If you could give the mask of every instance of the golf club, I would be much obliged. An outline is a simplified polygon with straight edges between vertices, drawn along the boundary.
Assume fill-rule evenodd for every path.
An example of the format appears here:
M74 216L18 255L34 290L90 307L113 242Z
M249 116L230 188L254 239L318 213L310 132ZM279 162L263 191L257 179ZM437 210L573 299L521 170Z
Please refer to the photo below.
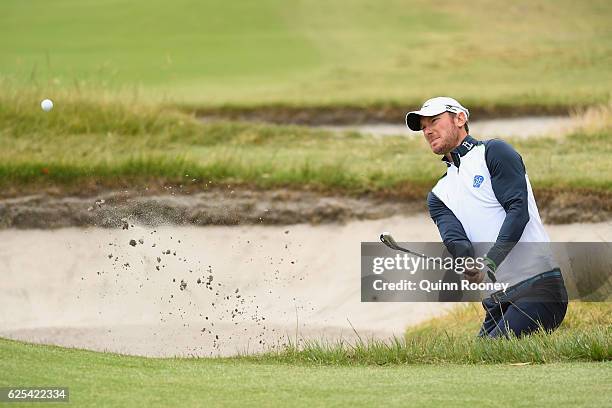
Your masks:
M406 248L400 246L395 240L389 232L383 232L380 236L380 240L388 247L392 249L412 254L413 255L426 259L430 258L423 254L415 252Z
M401 246L398 244L389 232L384 232L380 234L380 241L388 247L392 249L404 252L426 259L432 259L428 256L411 250ZM494 272L487 268L486 271L487 275L492 282L497 282Z

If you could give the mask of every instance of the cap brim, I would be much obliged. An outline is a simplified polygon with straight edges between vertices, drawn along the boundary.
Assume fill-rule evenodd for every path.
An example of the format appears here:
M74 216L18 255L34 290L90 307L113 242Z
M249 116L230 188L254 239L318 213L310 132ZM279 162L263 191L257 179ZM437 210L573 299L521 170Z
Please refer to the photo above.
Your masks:
M447 110L443 107L432 107L428 108L424 108L418 111L412 111L407 114L405 119L407 127L413 131L418 131L422 130L420 120L422 116L431 117L442 113Z

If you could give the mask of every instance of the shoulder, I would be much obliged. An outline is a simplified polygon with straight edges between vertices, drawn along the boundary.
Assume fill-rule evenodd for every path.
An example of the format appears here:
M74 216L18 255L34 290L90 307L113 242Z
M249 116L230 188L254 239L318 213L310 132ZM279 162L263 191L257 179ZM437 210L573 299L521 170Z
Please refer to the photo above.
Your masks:
M512 145L500 139L493 139L491 140L484 141L485 149L485 160L490 170L501 166L505 167L512 166L517 166L524 169L522 158Z
M501 157L511 157L520 156L514 147L508 143L502 140L498 139L492 139L483 142L485 147L485 156L487 159L491 157L492 158L500 156Z

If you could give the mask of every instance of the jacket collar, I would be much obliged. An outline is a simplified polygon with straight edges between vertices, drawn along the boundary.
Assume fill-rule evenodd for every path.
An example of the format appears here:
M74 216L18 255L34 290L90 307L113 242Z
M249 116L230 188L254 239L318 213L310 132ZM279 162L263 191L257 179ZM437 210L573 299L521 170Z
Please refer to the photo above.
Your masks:
M450 153L452 159L452 163L457 167L461 166L460 165L460 158L466 155L470 151L477 145L481 143L481 142L475 139L468 134L459 145L454 149ZM451 163L445 155L442 157L442 161L446 163L449 168Z

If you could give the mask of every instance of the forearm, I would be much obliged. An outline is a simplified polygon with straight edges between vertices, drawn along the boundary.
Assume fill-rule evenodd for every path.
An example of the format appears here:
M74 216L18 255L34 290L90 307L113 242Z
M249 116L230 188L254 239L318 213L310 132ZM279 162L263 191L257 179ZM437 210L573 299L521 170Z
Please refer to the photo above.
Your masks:
M486 256L492 263L495 269L501 264L520 239L525 227L529 220L529 216L526 206L518 206L508 211L495 243L491 249L487 252Z

